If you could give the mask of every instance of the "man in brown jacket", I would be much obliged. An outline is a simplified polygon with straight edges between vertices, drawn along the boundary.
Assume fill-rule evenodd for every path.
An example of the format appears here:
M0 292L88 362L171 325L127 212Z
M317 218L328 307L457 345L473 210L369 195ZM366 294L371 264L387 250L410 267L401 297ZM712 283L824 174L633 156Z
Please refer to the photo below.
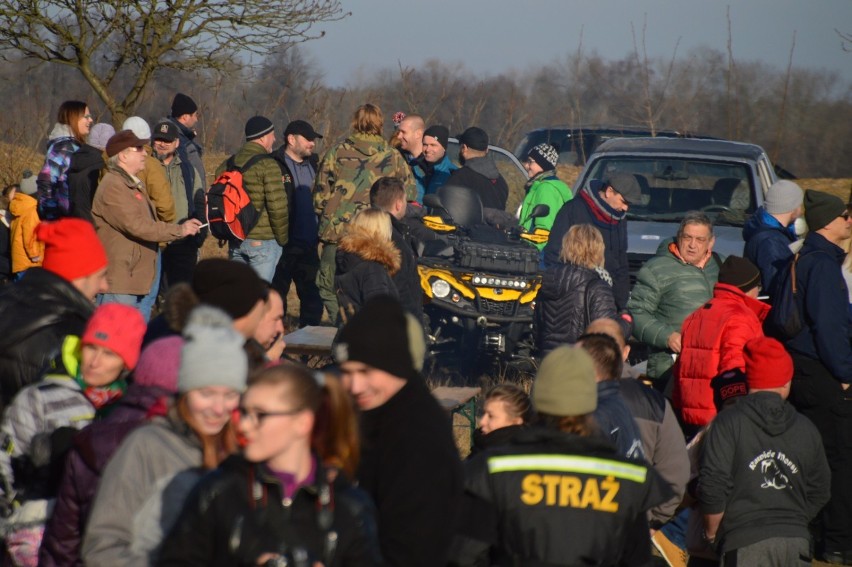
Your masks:
M100 294L97 299L98 304L115 302L133 306L139 309L147 321L151 310L144 307L142 301L151 289L155 277L158 243L172 241L198 233L201 223L196 219L190 219L179 225L156 220L154 209L142 183L137 176L144 168L147 155L143 147L150 141L138 138L131 130L124 130L112 136L105 147L109 158L107 171L98 187L92 208L96 231L106 250L109 261L108 277L110 293Z

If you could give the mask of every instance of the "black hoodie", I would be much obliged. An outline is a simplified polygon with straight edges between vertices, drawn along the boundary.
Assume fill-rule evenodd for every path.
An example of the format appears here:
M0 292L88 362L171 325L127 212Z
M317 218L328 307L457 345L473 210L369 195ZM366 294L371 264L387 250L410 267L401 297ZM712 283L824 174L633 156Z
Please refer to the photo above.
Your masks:
M716 538L723 551L729 551L773 537L809 537L808 523L829 499L830 473L820 436L813 424L776 393L763 391L750 394L734 406L721 412L712 423L706 433L699 477L699 496L702 514L725 513Z

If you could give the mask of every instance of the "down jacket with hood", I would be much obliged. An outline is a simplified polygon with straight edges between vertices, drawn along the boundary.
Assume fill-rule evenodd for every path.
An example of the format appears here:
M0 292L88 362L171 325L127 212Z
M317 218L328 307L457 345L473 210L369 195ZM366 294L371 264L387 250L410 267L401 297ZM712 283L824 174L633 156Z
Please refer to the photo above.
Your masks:
M320 240L327 243L337 243L343 235L343 229L360 210L370 206L369 190L375 181L384 176L395 177L402 181L406 190L406 199L413 202L417 196L417 186L411 169L400 152L390 147L381 136L356 132L351 134L327 152L323 158L316 175L313 198L315 212L320 216L319 225Z
M556 265L550 268L544 273L541 287L536 298L537 305L534 313L537 345L543 356L561 344L574 344L591 322L599 318L609 318L617 320L617 311L611 285L603 279L601 273L595 270L569 263Z
M44 244L36 238L35 230L40 221L37 210L38 202L31 196L18 192L9 205L9 210L14 217L11 223L11 245L12 273L22 272L32 267L40 266L43 262Z
M830 473L822 442L816 427L775 392L754 392L719 414L705 435L699 478L699 496L702 514L725 513L715 539L723 552L749 545L773 537L809 538L808 524L829 499Z
M446 185L468 187L478 194L482 202L483 207L505 211L509 192L508 186L491 157L487 155L482 157L473 158L466 160L463 166L452 173L447 180Z
M674 332L679 331L686 317L712 297L723 258L714 252L702 268L687 263L681 258L673 240L667 238L658 247L656 256L645 263L639 272L627 307L634 318L634 337L651 347L647 370L648 376L653 379L659 378L673 367L673 359L667 345L668 337Z
M358 311L370 298L381 295L390 295L398 298L399 294L392 278L401 268L401 254L392 241L382 241L363 229L350 225L345 235L340 240L336 255L336 264L335 287L341 309L345 311L347 318Z
M630 293L629 269L627 257L628 241L627 243L626 212L618 212L600 198L600 193L588 186L578 191L575 197L563 205L556 215L552 225L549 239L543 250L543 262L548 267L559 263L563 237L573 225L591 224L601 232L605 246L605 268L612 278L613 293L618 310L625 310Z
M713 298L687 317L682 326L682 351L674 367L673 406L678 409L684 422L691 425L703 426L710 422L716 414L711 379L725 371L735 369L745 370L743 351L746 341L763 335L762 323L769 311L769 305L748 296L736 286L718 283L714 287Z
M81 543L90 509L100 479L104 469L122 441L135 429L144 423L150 407L170 393L164 389L132 384L113 410L107 417L84 428L74 439L72 447L66 459L65 472L59 485L59 491L53 514L47 525L39 554L39 565L47 567L72 566L79 567L83 565L81 554Z

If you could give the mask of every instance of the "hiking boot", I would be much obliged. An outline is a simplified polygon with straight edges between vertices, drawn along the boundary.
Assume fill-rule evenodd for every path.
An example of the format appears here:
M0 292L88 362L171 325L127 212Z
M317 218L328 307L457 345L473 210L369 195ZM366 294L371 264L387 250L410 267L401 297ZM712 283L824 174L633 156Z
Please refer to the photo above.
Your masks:
M671 567L687 567L688 556L687 552L679 547L666 537L662 531L658 530L654 534L652 538L653 545L659 553Z

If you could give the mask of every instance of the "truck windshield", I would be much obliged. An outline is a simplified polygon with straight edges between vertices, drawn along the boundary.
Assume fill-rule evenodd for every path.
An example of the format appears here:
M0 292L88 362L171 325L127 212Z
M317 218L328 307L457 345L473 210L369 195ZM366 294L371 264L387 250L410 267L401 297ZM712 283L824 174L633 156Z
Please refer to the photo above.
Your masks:
M748 166L741 163L716 161L688 158L648 156L650 157L613 158L603 157L592 163L590 173L586 177L586 185L590 179L607 179L616 187L628 185L639 188L642 196L639 202L632 202L629 211L631 218L664 222L679 223L685 212L698 210L711 213L717 223L742 225L755 208L754 183Z

